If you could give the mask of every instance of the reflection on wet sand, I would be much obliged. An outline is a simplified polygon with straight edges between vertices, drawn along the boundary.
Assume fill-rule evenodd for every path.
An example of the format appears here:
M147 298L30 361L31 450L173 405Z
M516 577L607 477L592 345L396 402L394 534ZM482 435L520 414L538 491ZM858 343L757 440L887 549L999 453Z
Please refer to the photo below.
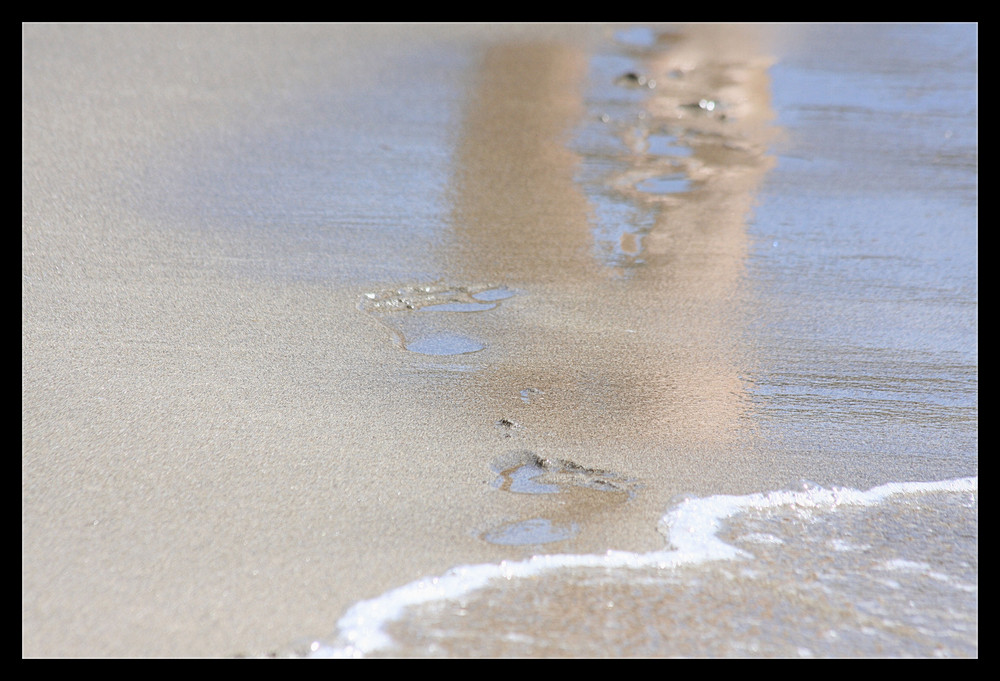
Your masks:
M767 69L771 62L747 42L747 35L722 26L698 26L684 32L660 36L650 48L638 51L637 60L651 85L638 119L609 122L620 127L631 151L626 167L608 180L616 192L626 200L656 211L654 225L642 241L641 265L632 265L634 282L630 289L640 293L656 291L660 299L659 315L652 315L648 329L651 366L662 366L662 373L648 377L673 387L652 410L667 433L688 443L724 442L732 434L746 429L744 389L741 379L752 360L743 344L745 313L752 303L743 287L748 246L747 225L757 189L773 163L766 146L773 133ZM670 361L654 363L657 348L671 348ZM662 145L665 153L653 152Z
M573 124L585 114L581 97L587 72L587 55L577 47L537 44L499 44L488 49L482 59L466 110L455 157L452 221L454 237L442 251L443 269L465 279L494 278L514 282L584 282L594 273L585 256L589 244L585 199L573 180L578 157L567 148Z
M747 302L741 287L747 248L746 222L757 187L772 163L765 152L770 112L766 61L746 44L735 45L724 27L700 27L683 33L657 37L644 47L619 46L606 63L577 49L553 44L498 44L482 60L463 120L455 163L451 238L441 250L441 270L458 281L484 286L506 286L519 292L487 330L490 341L468 386L468 398L517 423L516 439L496 446L522 449L637 478L648 487L646 512L658 511L682 479L695 451L732 460L731 446L747 431L745 390L741 378L746 372L749 351L741 345L741 315ZM596 515L579 508L592 528L572 550L599 550L614 544L621 527L621 511L603 506ZM600 73L609 64L629 67L625 73ZM617 246L606 249L605 236L617 229ZM545 399L521 400L526 390L538 391ZM706 476L728 480L729 469ZM609 215L618 220L610 227L600 221ZM650 522L649 543L658 542ZM523 513L539 513L538 503Z

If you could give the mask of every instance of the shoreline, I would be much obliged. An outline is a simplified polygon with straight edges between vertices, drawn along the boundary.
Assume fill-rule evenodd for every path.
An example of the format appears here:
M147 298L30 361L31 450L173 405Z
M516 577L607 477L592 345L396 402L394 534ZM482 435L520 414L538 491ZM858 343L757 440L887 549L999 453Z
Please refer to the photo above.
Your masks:
M658 523L666 544L664 549L645 554L609 551L602 555L536 555L525 561L494 564L457 566L440 576L425 578L351 607L338 622L333 643L319 639L305 641L285 649L289 657L330 658L360 658L389 653L394 655L393 646L398 645L385 630L405 619L421 621L420 615L406 616L418 607L436 603L461 603L460 615L474 609L469 604L478 592L519 581L528 583L556 571L571 572L587 569L627 573L649 568L659 571L674 571L685 566L729 561L754 560L755 556L728 543L718 537L723 525L729 518L750 512L763 512L784 507L807 508L812 512L831 513L846 507L873 507L895 498L939 494L972 494L977 508L978 478L967 478L934 483L891 483L862 492L856 490L811 488L734 497L712 497L686 500L668 510ZM404 647L409 654L438 656L448 649L449 639L438 634L433 646L426 647L423 653ZM592 643L583 645L583 656L603 657L609 652ZM941 578L928 563L911 563L905 567L915 567L935 579ZM830 619L822 625L833 630L841 625L837 617L826 615ZM786 541L768 534L762 541L782 543ZM625 609L637 607L624 601L610 606ZM520 656L531 656L531 648L524 644ZM678 654L667 645L662 653L671 656ZM539 595L524 598L530 603L542 600ZM963 588L975 592L975 586L959 584ZM469 638L468 630L455 639ZM764 569L775 570L777 566L768 564ZM623 577L620 583L629 584L629 578ZM894 537L897 542L913 540ZM845 544L854 538L843 536ZM467 640L458 644L468 646Z

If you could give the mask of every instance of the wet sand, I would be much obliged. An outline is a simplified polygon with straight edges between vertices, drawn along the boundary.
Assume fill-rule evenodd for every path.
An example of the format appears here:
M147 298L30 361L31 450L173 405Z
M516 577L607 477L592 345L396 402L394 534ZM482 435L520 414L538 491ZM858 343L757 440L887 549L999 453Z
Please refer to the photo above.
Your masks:
M312 632L326 632L351 603L463 560L490 560L496 554L474 531L501 512L491 494L489 461L496 456L498 405L443 383L401 382L408 360L394 352L384 328L357 309L365 288L233 274L231 264L253 270L255 255L242 255L234 233L212 232L174 208L157 215L142 200L171 191L171 160L182 167L203 139L223 147L294 118L296 101L318 81L339 87L392 92L393 74L379 74L399 53L455 34L452 28L378 27L26 26L24 30L22 297L22 586L24 655L127 656L256 654ZM375 255L375 263L407 258L402 247ZM420 155L408 154L397 162L418 165Z
M860 486L885 482L895 470L820 461L810 470L764 443L756 425L747 370L758 361L749 330L756 300L744 284L751 245L746 225L773 159L776 131L767 75L775 36L763 27L696 27L674 34L671 51L635 49L647 72L697 74L643 104L642 120L684 127L692 155L663 162L647 152L663 129L622 124L609 100L607 122L588 105L592 52L615 32L608 26L24 26L22 31L22 656L220 656L268 654L297 638L328 635L350 605L460 564L521 560L540 553L662 550L657 520L674 494L743 494L780 487L804 475ZM654 216L637 231L594 237L595 208L617 202ZM601 144L601 134L626 140L626 149L598 180L580 181L586 144ZM656 189L655 182L680 171L700 188L688 198ZM907 472L941 477L970 473L967 465L932 462ZM706 93L731 104L726 126L716 111L688 108ZM516 493L516 485L557 488L565 494ZM473 343L477 352L448 355L449 343ZM610 189L615 198L604 204L589 193Z

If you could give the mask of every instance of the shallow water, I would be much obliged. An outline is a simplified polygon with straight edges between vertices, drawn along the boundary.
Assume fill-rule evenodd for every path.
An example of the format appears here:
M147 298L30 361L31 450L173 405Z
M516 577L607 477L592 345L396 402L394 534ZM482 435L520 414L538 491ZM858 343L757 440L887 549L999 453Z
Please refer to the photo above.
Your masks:
M779 436L816 451L864 448L866 442L896 457L975 458L978 439L978 248L976 28L968 25L819 27L804 31L809 46L772 67L776 108L787 137L755 211L753 252L747 271L768 306L752 330L769 349L753 379L763 424ZM834 59L839 47L862 44L871 47Z
M420 581L356 606L343 617L336 641L304 640L281 652L318 657L371 656L621 657L625 656L762 657L976 657L978 653L978 497L976 480L966 479L933 484L893 484L867 491L822 488L810 483L765 495L695 499L678 502L661 521L668 548L648 554L609 553L604 556L544 556L520 563L458 567L441 577Z

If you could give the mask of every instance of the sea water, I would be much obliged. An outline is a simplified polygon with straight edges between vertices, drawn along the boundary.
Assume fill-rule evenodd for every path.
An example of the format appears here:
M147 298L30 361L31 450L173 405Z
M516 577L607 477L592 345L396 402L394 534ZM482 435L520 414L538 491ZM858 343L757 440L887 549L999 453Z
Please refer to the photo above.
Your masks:
M286 652L317 657L406 656L788 656L904 656L975 657L978 652L978 483L975 477L934 483L890 483L867 491L821 487L804 481L789 489L744 496L719 496L679 500L659 521L666 548L645 554L610 551L601 555L540 555L524 561L460 566L353 606L339 621L335 639L300 641Z

